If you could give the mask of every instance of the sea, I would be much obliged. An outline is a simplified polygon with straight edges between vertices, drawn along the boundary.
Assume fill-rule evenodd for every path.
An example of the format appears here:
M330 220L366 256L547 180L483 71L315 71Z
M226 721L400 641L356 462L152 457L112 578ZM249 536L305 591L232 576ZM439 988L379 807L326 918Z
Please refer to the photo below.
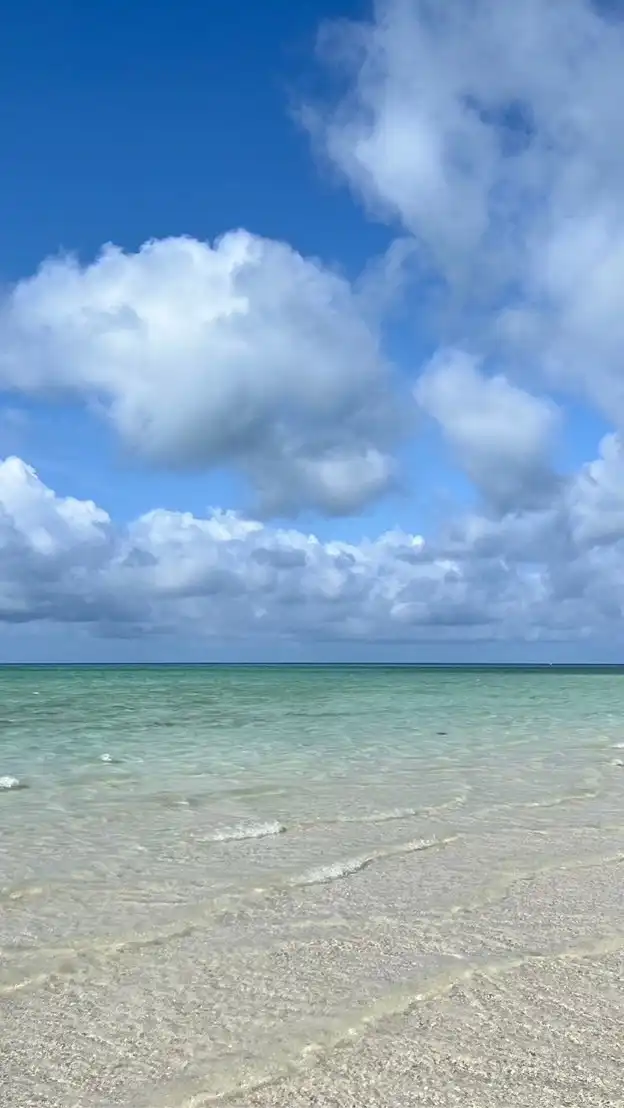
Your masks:
M617 668L294 666L5 667L0 669L0 1103L5 1108L201 1108L208 1105L360 1108L624 1105L624 670Z

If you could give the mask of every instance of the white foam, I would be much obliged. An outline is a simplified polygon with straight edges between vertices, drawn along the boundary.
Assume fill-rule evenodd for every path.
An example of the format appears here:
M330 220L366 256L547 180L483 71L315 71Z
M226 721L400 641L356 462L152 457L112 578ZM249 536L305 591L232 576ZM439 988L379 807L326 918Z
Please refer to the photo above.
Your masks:
M12 776L7 775L3 776L0 776L0 790L9 790L22 788L24 787L19 779Z
M373 863L399 855L415 853L436 847L440 847L455 841L455 835L444 839L427 838L396 844L367 855L335 862L312 869L293 879L292 884L299 886L306 886L326 883L348 877L357 873Z
M336 822L341 823L368 823L387 822L414 817L419 814L418 810L413 808L397 808L388 810L374 811L368 814L348 816L338 816Z
M257 839L283 833L286 831L285 826L276 821L271 821L260 824L254 825L242 825L234 827L219 829L208 839L203 841L222 842L240 841Z
M292 883L298 886L307 886L326 883L350 876L365 868L373 860L373 856L366 856L340 861L313 869L294 879Z
M104 763L113 763L115 758L109 753L104 753L100 755L99 760Z
M613 744L613 749L620 750L624 750L624 742L620 742Z

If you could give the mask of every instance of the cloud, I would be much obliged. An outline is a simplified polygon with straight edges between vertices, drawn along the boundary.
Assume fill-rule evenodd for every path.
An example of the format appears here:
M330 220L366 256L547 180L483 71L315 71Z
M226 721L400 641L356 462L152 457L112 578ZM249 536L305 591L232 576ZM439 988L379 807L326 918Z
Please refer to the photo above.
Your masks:
M550 463L550 454L559 420L558 410L552 402L532 395L512 384L502 375L486 377L472 357L461 351L447 351L437 355L421 375L415 390L416 399L424 410L438 423L444 436L467 475L491 505L501 512L538 506L551 500L557 480Z
M102 565L111 557L114 545L113 527L107 513L90 501L56 497L53 492L40 482L33 470L15 456L0 463L0 619L5 622L28 622L39 619L68 621L91 619L97 609L98 573Z
M20 282L0 301L0 387L26 395L76 397L105 415L128 451L153 465L184 469L235 468L248 479L257 501L249 516L217 510L202 518L157 508L122 527L91 502L58 497L17 457L0 464L0 618L7 623L76 625L116 637L187 632L213 639L391 642L492 639L617 638L624 610L624 214L624 147L619 140L624 89L624 23L614 12L585 0L378 0L371 20L328 27L321 47L342 80L338 99L306 114L316 140L368 211L390 225L397 240L355 283L286 245L237 230L209 244L185 237L148 242L133 254L110 245L89 265L68 257L48 260L32 278ZM390 488L398 477L392 451L417 410L432 422L478 493L477 507L456 515L426 537L393 531L354 544L267 525L268 517L313 508L333 516L359 511ZM570 477L558 473L552 458L563 413L547 391L583 397L606 414L614 430L603 438L597 457ZM382 316L400 290L422 347L434 336L435 357L405 368L410 383L403 396L382 349ZM398 328L393 348L413 332Z
M403 643L438 640L532 640L589 635L606 638L618 634L624 605L624 501L617 478L622 466L621 444L610 437L603 444L601 457L557 491L550 506L510 512L500 517L471 513L447 523L440 533L427 538L396 530L356 543L321 539L299 530L275 528L228 511L215 511L204 518L158 508L121 527L94 503L56 496L22 460L11 457L0 464L0 618L5 624L78 625L98 636L125 638L166 633L199 636L207 641L256 643L257 649L282 639L304 643L378 641Z
M621 436L609 433L601 442L599 458L584 466L574 481L570 483L566 497L567 507L575 540L579 545L600 547L616 542L624 536L624 446Z
M375 321L346 279L281 243L237 231L224 236L211 245L187 237L148 242L134 255L110 245L88 266L68 257L47 260L33 277L18 283L0 305L0 385L25 393L79 396L105 413L126 446L139 457L157 465L198 469L225 464L240 469L253 485L263 511L293 511L308 506L332 513L351 513L389 488L396 472L389 453L400 428L388 368L380 349Z
M499 360L509 362L517 373L540 375L550 385L584 396L620 428L624 427L624 314L621 309L621 290L624 286L624 147L621 142L621 104L624 99L624 24L615 7L583 0L453 0L437 5L427 0L378 0L372 21L331 25L322 36L322 54L340 74L344 96L309 113L317 142L372 213L413 236L422 264L447 293L447 308L463 305L464 313L453 325L460 333L474 326L478 307L484 343L496 342Z

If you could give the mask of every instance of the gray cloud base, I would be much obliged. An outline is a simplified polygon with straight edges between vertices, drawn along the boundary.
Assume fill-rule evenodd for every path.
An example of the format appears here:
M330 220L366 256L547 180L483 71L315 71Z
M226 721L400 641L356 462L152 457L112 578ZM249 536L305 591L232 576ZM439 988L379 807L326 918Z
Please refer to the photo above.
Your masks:
M95 503L56 496L23 461L13 457L0 464L0 619L15 623L70 623L88 626L95 634L124 637L148 633L187 634L219 641L278 639L405 642L448 638L536 640L569 637L611 638L619 632L624 601L624 451L616 436L604 440L601 457L560 488L549 506L504 514L467 514L451 522L432 540L394 530L361 544L325 541L295 529L280 529L224 511L203 518L157 509L120 528Z

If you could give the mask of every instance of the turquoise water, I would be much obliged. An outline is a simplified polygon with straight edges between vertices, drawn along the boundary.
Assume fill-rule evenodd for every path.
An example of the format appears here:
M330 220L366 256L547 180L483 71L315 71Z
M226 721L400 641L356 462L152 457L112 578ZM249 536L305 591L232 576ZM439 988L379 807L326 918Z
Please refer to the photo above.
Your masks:
M614 834L621 816L624 746L624 674L617 671L512 670L357 667L35 667L0 669L0 777L8 787L0 788L0 997L11 998L11 1041L34 1035L41 1051L54 1053L51 1036L64 1026L70 1039L76 1010L91 1028L84 1073L70 1075L52 1061L48 1088L35 1100L27 1066L5 1103L154 1105L156 1087L168 1090L162 1104L191 1104L198 1088L216 1097L272 1059L277 1068L310 1038L327 1035L353 1007L383 996L390 977L396 989L407 972L371 954L336 977L310 962L310 945L295 958L291 931L295 918L319 950L331 919L349 917L352 936L368 934L366 920L398 913L414 929L461 905L499 864L518 872L546 859L577 854L579 834ZM272 1016L280 986L268 987L278 969L267 953L268 941L289 944L288 974L301 986L276 1025ZM134 1041L131 1088L116 1085L117 1034ZM251 957L261 967L262 991L253 1003L247 996ZM230 1044L208 1046L216 1024L229 1027ZM148 1018L155 1026L149 1049L135 1030ZM186 1013L183 1022L170 1016L174 996ZM227 997L217 980L228 980Z
M381 798L434 803L466 787L486 798L492 784L489 774L498 774L497 790L511 777L510 787L519 789L530 764L553 763L554 779L529 781L529 791L552 788L592 769L596 749L609 747L624 735L624 674L610 672L349 668L247 667L51 668L0 669L1 731L0 776L11 775L30 787L29 795L7 813L12 819L25 807L76 810L82 805L159 801L220 804L235 815L234 795L239 791L241 817L254 812L244 791L284 790L276 811L289 818L336 815L351 803L376 805ZM258 803L262 816L271 808Z
M321 754L333 764L348 758L357 760L429 756L447 750L466 753L503 744L558 743L567 728L571 744L584 738L591 742L623 733L624 673L608 671L506 670L345 667L136 667L28 667L0 669L2 747L4 766L8 773L11 763L39 785L60 786L106 752L132 766L142 765L144 775L166 782L173 776L209 775L223 781L233 774L257 774L307 766Z

